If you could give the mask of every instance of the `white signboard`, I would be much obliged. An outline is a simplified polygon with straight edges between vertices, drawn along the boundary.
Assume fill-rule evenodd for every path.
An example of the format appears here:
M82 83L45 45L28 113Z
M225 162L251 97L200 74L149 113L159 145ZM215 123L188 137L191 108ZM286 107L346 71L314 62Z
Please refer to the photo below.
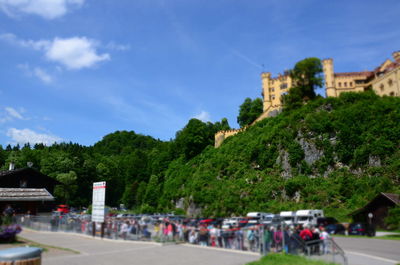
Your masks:
M106 182L97 182L93 183L93 190L92 211L92 221L95 222L104 222L105 208L105 198Z

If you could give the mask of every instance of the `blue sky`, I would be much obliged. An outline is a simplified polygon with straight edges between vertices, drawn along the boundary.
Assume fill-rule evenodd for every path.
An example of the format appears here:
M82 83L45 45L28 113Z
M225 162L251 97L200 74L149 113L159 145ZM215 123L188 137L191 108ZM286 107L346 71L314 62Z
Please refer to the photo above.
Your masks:
M117 130L130 130L164 140L169 140L193 117L214 122L226 116L231 126L238 127L236 122L239 106L246 97L261 97L260 73L263 69L275 75L294 66L296 62L306 57L333 58L336 72L370 70L391 56L392 52L400 49L400 0L374 1L370 0L334 1L304 0L104 0L0 0L0 145L29 142L50 144L55 141L70 141L91 146L104 136Z

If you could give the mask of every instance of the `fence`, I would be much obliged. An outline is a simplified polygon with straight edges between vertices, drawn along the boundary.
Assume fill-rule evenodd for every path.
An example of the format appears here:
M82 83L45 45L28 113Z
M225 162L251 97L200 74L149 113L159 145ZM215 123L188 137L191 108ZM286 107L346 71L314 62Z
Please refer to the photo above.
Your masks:
M301 231L282 222L268 225L261 225L247 226L240 228L228 228L222 229L218 226L211 226L202 225L196 226L168 220L152 222L144 220L138 220L126 218L107 218L103 224L90 222L90 216L73 216L65 215L63 216L17 216L16 221L23 226L32 229L42 231L67 232L84 234L103 238L143 241L152 241L164 243L175 242L194 244L205 246L255 252L264 255L273 252L283 252L295 255L303 255L315 259L320 259L339 264L347 265L347 259L343 250L336 244L332 238L328 237L321 241L318 236L314 239L304 240L301 236Z

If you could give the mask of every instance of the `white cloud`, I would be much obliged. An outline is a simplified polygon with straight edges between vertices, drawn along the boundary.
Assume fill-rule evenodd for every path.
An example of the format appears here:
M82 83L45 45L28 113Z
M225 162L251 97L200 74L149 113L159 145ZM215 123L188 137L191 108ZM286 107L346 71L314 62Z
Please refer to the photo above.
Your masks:
M14 118L23 120L24 118L21 113L18 112L18 111L11 107L5 107L5 109L8 114L10 118Z
M4 109L0 114L0 124L12 121L15 119L24 120L28 120L28 118L25 118L22 113L26 112L25 111L22 107L18 110L14 109L16 108L8 107L4 107Z
M11 44L15 44L21 46L21 47L30 48L37 50L39 50L44 49L50 45L50 42L46 40L32 41L34 40L24 40L17 38L18 37L14 34L10 33L3 33L5 34L0 34L0 40L7 42Z
M112 41L110 42L104 47L110 50L121 51L126 51L130 49L130 45L119 44Z
M93 40L88 39L84 37L72 37L74 38L65 39L55 38L52 42L50 46L46 50L45 55L47 59L60 63L67 67L69 69L79 69L87 67L91 67L98 63L102 61L110 60L110 55L106 53L102 54L98 54L96 50L97 42Z
M46 145L50 145L56 142L61 142L62 138L52 135L48 134L44 134L38 133L29 129L24 129L20 130L15 128L9 128L6 135L12 139L14 144L22 144L29 143L31 144L42 143Z
M84 68L89 68L94 66L100 62L110 60L111 56L107 53L101 54L97 52L97 47L99 46L99 42L85 37L57 38L50 41L48 40L40 40L36 41L30 40L23 40L18 38L13 34L8 33L6 34L0 34L0 40L1 40L27 48L43 51L46 59L53 61L62 65L69 69L74 69L76 70ZM119 49L123 49L122 45Z
M38 67L37 67L35 68L34 69L33 74L45 83L51 83L53 80L53 78L44 70Z
M0 7L2 11L11 17L16 17L23 13L28 14L32 14L40 16L46 19L53 19L64 15L72 8L78 8L82 6L85 0L0 0Z
M36 67L32 68L29 64L25 63L26 64L20 64L16 66L23 71L27 76L34 76L38 78L43 82L47 84L51 83L53 81L53 77L49 74L48 75L47 71L39 67Z
M201 113L193 117L200 120L204 122L206 122L210 121L210 115L209 113L205 111L201 111Z

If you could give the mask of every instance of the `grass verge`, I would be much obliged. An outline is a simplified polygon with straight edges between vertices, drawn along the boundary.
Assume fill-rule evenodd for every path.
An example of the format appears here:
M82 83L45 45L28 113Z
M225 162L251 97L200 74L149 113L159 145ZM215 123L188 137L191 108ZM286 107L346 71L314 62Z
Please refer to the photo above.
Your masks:
M301 256L297 256L285 254L270 254L268 255L263 257L258 261L252 262L245 265L337 265L333 263L327 263L323 261L321 261L311 260Z
M342 237L355 238L359 238L376 239L393 240L400 240L400 235L398 235L392 234L394 235L378 236L372 237L357 235L333 235L333 237Z
M50 249L56 249L64 251L71 252L76 254L80 254L80 252L78 251L67 248L65 248L54 246L43 244L27 239L19 236L17 236L17 241L12 244L19 245L27 246L25 245L27 245L31 247L35 247L42 248L44 252L48 251Z

